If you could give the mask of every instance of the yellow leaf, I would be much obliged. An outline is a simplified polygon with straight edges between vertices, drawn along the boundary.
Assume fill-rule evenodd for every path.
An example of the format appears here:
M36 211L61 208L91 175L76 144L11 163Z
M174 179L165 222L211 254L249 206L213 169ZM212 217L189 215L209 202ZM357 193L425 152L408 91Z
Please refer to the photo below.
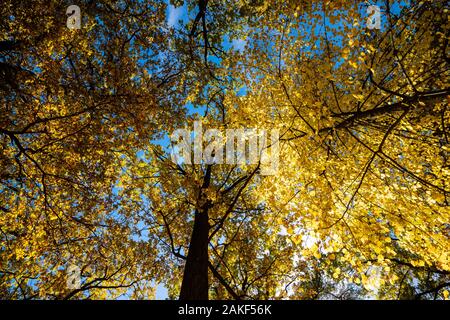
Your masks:
M353 61L349 61L349 65L354 68L356 69L358 67L357 63Z

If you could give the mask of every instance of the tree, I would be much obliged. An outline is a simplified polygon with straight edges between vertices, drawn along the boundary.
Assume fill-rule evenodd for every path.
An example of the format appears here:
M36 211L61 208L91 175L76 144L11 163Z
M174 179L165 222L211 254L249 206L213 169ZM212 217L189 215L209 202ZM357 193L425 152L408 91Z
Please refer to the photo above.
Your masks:
M190 299L301 299L378 297L383 298L447 298L449 282L449 151L448 68L446 12L443 2L383 2L381 30L366 28L366 7L362 2L334 1L186 1L189 22L169 29L165 24L165 5L155 2L86 2L82 12L88 13L84 28L71 32L54 12L64 12L64 8L39 2L41 28L29 24L30 9L5 5L2 14L6 32L2 42L2 114L0 130L2 142L1 175L2 241L0 279L1 296L12 298L52 297L56 298L111 297L132 291L133 297L151 297L155 282L164 282L171 298ZM249 128L279 131L279 167L276 175L263 175L264 161L236 164L187 161L173 162L169 149L154 140L183 127L190 129L200 120L204 129L215 128L226 137L227 130ZM66 269L70 263L81 266L82 288L71 290L65 287ZM229 46L234 40L246 44L242 51ZM204 150L211 141L203 141ZM275 152L273 144L266 149Z
M1 231L2 237L0 273L2 292L7 298L23 298L44 297L67 298L74 296L102 297L105 289L126 288L142 280L137 275L141 274L144 280L153 275L155 253L151 243L133 240L137 227L127 213L118 206L119 197L114 194L114 186L122 168L124 153L136 160L135 153L150 140L158 137L160 128L176 126L184 111L171 105L183 96L178 90L170 94L171 89L182 85L173 75L183 66L169 49L168 34L158 27L165 24L164 5L155 3L113 4L107 1L98 2L86 1L82 7L82 30L69 30L66 26L65 5L55 1L35 1L31 3L6 3L2 5L1 74L2 103L0 120L1 158ZM71 265L78 265L85 280L82 287L72 291L66 287L66 270ZM140 263L145 258L146 264Z

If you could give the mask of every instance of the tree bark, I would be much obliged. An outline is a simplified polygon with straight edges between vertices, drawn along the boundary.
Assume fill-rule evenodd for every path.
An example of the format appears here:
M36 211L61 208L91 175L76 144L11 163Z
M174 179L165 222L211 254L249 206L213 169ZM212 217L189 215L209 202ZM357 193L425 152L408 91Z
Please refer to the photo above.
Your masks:
M209 259L208 254L209 221L208 212L210 205L209 201L205 201L205 204L199 209L195 211L194 225L185 266L179 300L208 300L208 293L209 289L208 276ZM204 178L203 185L200 191L199 198L203 197L202 189L206 188L210 185L211 167L208 165Z
M208 211L203 210L195 212L195 217L194 226L191 238L188 254L186 261L183 278L179 300L207 300L209 287L208 280L208 234L209 230L208 219Z

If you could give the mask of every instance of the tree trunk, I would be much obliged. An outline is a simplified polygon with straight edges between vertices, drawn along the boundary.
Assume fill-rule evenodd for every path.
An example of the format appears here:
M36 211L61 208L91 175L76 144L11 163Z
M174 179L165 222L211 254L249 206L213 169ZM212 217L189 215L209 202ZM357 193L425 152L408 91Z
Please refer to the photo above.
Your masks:
M208 279L208 268L209 260L208 253L209 221L208 212L210 205L209 201L206 202L201 209L195 211L194 225L185 266L179 300L207 300L209 288ZM200 191L199 198L203 197L202 189L209 187L211 174L211 166L208 166L204 178L203 185Z
M207 300L209 287L208 282L208 237L209 233L208 216L208 210L196 211L194 225L185 266L181 290L179 300Z

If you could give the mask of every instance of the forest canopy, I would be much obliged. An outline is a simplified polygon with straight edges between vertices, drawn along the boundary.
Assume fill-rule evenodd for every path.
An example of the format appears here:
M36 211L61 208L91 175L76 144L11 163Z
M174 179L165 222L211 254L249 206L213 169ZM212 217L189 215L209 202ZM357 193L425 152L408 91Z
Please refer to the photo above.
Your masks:
M252 0L90 1L4 1L0 10L0 299L153 299L157 285L166 287L170 299L448 299L450 287L450 205L449 12L445 1ZM249 161L218 161L220 145L234 146L234 140L226 140L231 132L246 133L240 155L254 157ZM184 138L197 145L174 162L174 132L188 131ZM252 154L250 134L268 132L262 148ZM70 4L80 7L79 28L68 27L77 12L65 14ZM267 173L266 157L276 157L276 170ZM380 12L367 10L375 4ZM201 148L204 157L194 155Z

